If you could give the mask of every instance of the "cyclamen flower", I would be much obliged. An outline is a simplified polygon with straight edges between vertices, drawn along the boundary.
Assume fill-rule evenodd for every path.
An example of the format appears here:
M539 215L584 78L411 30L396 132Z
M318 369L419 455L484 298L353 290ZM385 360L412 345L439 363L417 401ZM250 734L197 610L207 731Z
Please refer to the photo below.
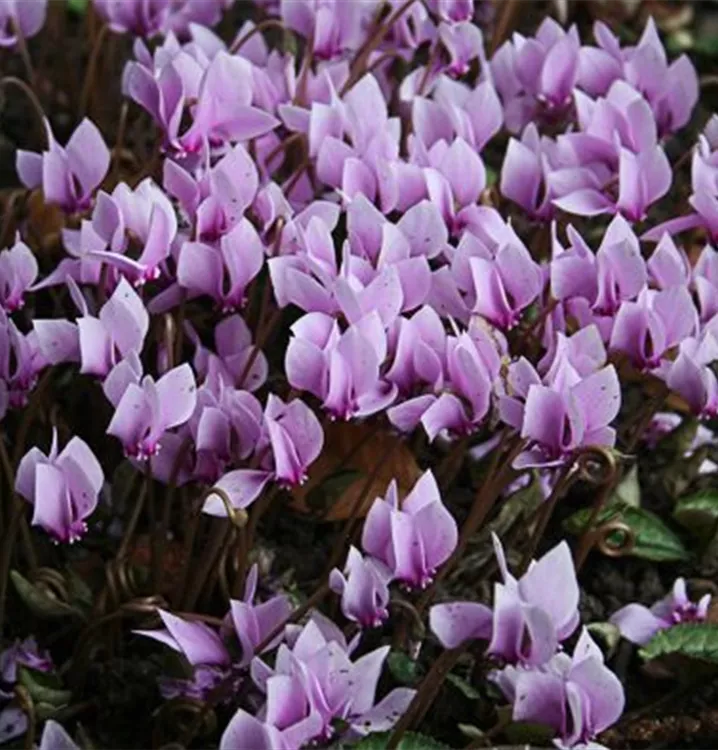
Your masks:
M40 526L57 542L74 542L80 539L87 530L86 518L90 516L97 506L98 496L104 481L104 475L100 464L87 444L78 437L73 437L62 450L58 453L57 433L54 429L50 452L46 456L38 447L33 447L22 459L18 467L15 483L15 491L34 506L31 524Z
M254 564L247 575L243 599L230 601L230 611L226 619L230 621L243 649L240 666L247 666L257 654L256 648L281 624L287 621L290 616L292 608L288 598L284 595L277 595L260 604L255 604L258 576L258 566ZM263 648L262 653L276 648L282 638L281 632Z
M335 418L348 419L359 416L367 416L380 411L390 405L396 397L396 387L386 383L380 375L380 367L386 356L387 348L386 335L378 312L374 311L341 333L335 319L321 313L311 313L304 316L290 328L293 334L287 350L285 364L288 380L293 387L308 391L323 401L324 408Z
M553 204L568 212L587 216L620 212L631 221L639 221L643 219L649 206L667 193L671 185L672 173L666 154L658 143L658 133L651 109L641 94L624 81L615 81L605 97L595 101L581 92L576 92L575 99L580 130L559 136L559 141L574 150L581 164L589 163L594 177L586 181L586 172L567 170L560 178L567 188Z
M612 447L615 442L615 430L609 426L618 414L621 401L620 383L614 367L610 365L590 373L591 359L582 375L570 360L570 349L566 348L554 361L546 377L542 380L529 362L523 358L510 365L508 379L509 393L499 399L499 412L503 421L520 431L521 436L530 441L529 447L515 459L514 466L518 468L559 466L570 460L576 451L582 447L595 445Z
M571 554L565 540L537 561L533 561L524 575L518 580L509 572L504 552L498 537L493 533L492 540L504 583L495 583L493 611L483 604L471 602L454 602L432 606L430 614L430 627L445 648L453 648L470 639L479 638L490 640L487 652L513 664L536 666L546 663L555 653L559 643L571 636L579 624L578 602L579 590Z
M34 321L34 328L37 334L41 349L48 362L55 364L67 361L80 361L80 373L96 375L104 378L121 359L132 354L140 355L149 327L149 315L142 301L130 284L122 277L110 298L102 307L97 316L91 315L83 295L73 280L69 277L68 282L73 299L82 313L75 326L66 320L38 319Z
M103 181L110 163L110 153L98 129L89 119L85 118L76 129L64 148L56 142L48 120L44 121L49 149L40 154L23 150L17 151L16 166L21 181L29 190L41 186L46 202L58 204L67 214L89 209L94 191Z
M194 227L194 235L199 242L215 242L239 223L244 221L244 214L256 197L259 181L257 167L247 151L241 144L237 144L208 170L201 172L199 178L189 172L178 162L168 159L164 163L163 184L168 193L177 199L188 224Z
M523 244L505 244L491 261L482 257L472 257L469 262L476 300L473 310L503 330L509 330L517 324L522 311L534 301L541 291L543 285L541 272Z
M218 248L199 242L185 242L180 251L177 267L177 282L190 292L190 297L204 294L214 299L224 313L242 308L246 302L245 293L248 284L260 273L264 260L264 249L258 234L248 220L243 218L226 234L220 239Z
M469 331L453 336L446 336L440 323L426 339L426 344L415 346L410 355L406 348L411 342L411 334L402 336L410 327L400 329L394 365L387 374L388 379L405 376L402 370L407 366L406 357L414 355L419 382L423 380L433 387L434 393L417 396L391 407L386 414L393 425L405 432L411 432L420 422L431 442L444 432L454 435L468 434L484 421L490 411L494 380L498 378L501 365L500 355L494 342L480 326L473 326ZM422 329L427 330L426 322L431 319L423 314Z
M134 630L135 634L151 638L169 647L184 656L192 668L192 679L176 679L160 678L159 683L160 692L166 700L178 696L195 698L199 700L206 699L220 682L227 677L231 668L231 657L219 634L203 622L190 622L161 609L156 610L166 628L155 630Z
M24 295L38 277L38 264L32 251L17 237L16 241L12 248L0 251L0 307L9 313L22 308L24 304Z
M130 33L142 37L151 37L157 34L165 34L169 32L184 33L192 23L207 26L213 26L220 20L222 10L230 5L232 0L93 0L94 6L113 31L119 33Z
M137 360L128 359L121 362L115 367L106 380L104 386L105 394L115 407L115 412L106 432L116 437L122 442L126 455L141 461L152 458L160 449L163 436L165 432L186 422L191 416L196 406L197 390L194 374L188 364L183 364L166 373L156 381L149 375L142 377L141 366Z
M23 39L28 39L38 33L45 23L47 8L47 0L0 0L0 47L12 47L17 44L19 34Z
M234 508L246 508L258 497L269 481L275 481L284 486L297 486L306 480L308 467L314 462L321 452L323 444L323 433L320 422L310 408L300 400L296 399L286 404L277 396L270 394L264 413L261 435L257 442L255 453L263 458L258 469L237 469L226 474L213 485L225 492ZM221 517L227 516L227 510L219 495L209 495L202 512Z
M406 498L400 501L396 481L390 484L385 498L377 498L366 516L362 537L363 550L387 566L394 578L412 588L425 588L431 581L438 567L446 561L455 550L458 540L458 531L456 521L441 500L439 488L430 469L422 475Z
M656 633L680 623L702 621L706 619L712 596L706 593L696 604L688 598L685 579L679 578L675 581L671 593L650 608L634 603L625 606L612 615L610 622L618 627L623 637L637 645L643 645L650 641Z
M641 255L639 241L624 218L616 216L609 225L595 254L571 225L566 229L570 247L564 248L554 234L553 245L553 257L550 267L551 293L554 298L565 303L565 309L585 326L596 323L605 341L609 341L615 315L624 301L635 300L647 284L648 276L646 264Z
M566 32L552 19L546 17L533 38L526 38L517 33L500 47L491 60L491 75L504 105L506 126L512 132L519 132L529 120L538 117L554 122L563 118L572 103L572 94L577 80L580 43L575 25Z
M322 60L329 60L357 49L364 40L366 32L371 23L378 5L377 0L361 3L346 3L341 0L326 0L320 3L309 0L281 0L280 12L283 23L290 29L313 42L313 53L316 58Z
M257 353L252 341L252 334L243 317L237 313L223 319L214 327L214 337L216 354L203 346L196 332L187 323L186 332L195 345L195 354L193 358L193 366L199 378L219 378L228 384L254 392L265 383L268 372L268 364L264 352Z
M17 640L10 646L0 653L0 681L7 685L12 685L18 681L17 667L24 667L37 672L50 672L55 669L49 652L40 650L35 638L31 636L21 641Z
M138 287L161 276L160 266L170 254L171 246L177 232L177 219L173 208L165 193L148 177L133 190L125 183L119 183L110 196L104 192L99 192L90 224L84 225L85 233L80 232L80 243L86 241L89 246L80 248L91 258L107 263L116 268ZM139 253L136 259L129 254L130 249Z
M391 579L391 573L382 563L370 557L363 557L354 546L350 546L345 566L344 573L335 568L331 571L329 581L330 589L341 596L341 611L347 619L357 622L360 627L378 627L388 618L389 614L387 607L390 597L388 585Z
M201 622L190 622L159 608L157 612L166 628L155 630L135 630L136 634L148 637L166 645L185 656L190 665L195 666L202 665L206 666L227 667L231 661L231 657L218 633L207 625Z
M256 719L242 710L238 711L228 725L221 739L220 749L227 750L246 745L249 737L256 738L257 747L297 749L315 740L328 740L337 734L337 727L346 725L351 736L361 736L390 729L412 700L415 691L398 687L375 705L376 687L389 647L377 649L354 661L349 657L357 642L348 645L341 631L330 621L315 612L308 623L295 635L289 633L290 646L283 644L279 646L273 670L258 658L253 661L251 671L254 682L267 696L267 703L261 712L263 727L258 727Z
M33 331L24 336L0 306L0 419L8 408L23 408L26 404L28 395L35 387L39 373L48 364L42 353L37 334Z
M513 705L512 719L517 722L538 723L552 728L556 732L555 744L560 748L597 747L591 741L601 732L616 722L622 713L625 702L623 687L617 677L605 666L602 652L584 628L571 657L564 653L555 654L546 664L529 668L508 666L490 676Z
M698 80L696 70L687 55L682 55L670 65L658 34L654 19L649 17L642 35L637 45L621 49L618 37L613 34L607 25L599 21L594 26L594 35L599 47L585 46L580 49L579 86L593 96L604 94L615 80L623 78L642 93L652 108L661 136L677 131L686 125L697 102L699 94Z
M610 341L610 350L624 352L638 368L651 369L658 367L668 351L695 332L698 325L698 316L689 292L685 287L673 287L660 291L643 289L636 302L624 302L616 315Z
M700 417L715 417L718 413L718 380L710 365L718 360L718 339L714 333L709 330L705 330L700 338L691 337L683 340L679 345L678 355L673 362L665 363L661 373L667 385L687 402L694 414Z

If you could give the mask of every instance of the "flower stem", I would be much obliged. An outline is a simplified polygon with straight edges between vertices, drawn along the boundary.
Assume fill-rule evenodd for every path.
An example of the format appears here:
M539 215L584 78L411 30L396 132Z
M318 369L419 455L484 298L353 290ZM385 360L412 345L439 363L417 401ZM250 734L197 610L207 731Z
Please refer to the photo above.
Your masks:
M398 721L386 745L386 750L396 750L405 732L413 726L418 725L422 720L431 706L438 692L446 677L457 661L464 649L463 645L456 648L444 651L434 662L429 672L424 679L406 711Z

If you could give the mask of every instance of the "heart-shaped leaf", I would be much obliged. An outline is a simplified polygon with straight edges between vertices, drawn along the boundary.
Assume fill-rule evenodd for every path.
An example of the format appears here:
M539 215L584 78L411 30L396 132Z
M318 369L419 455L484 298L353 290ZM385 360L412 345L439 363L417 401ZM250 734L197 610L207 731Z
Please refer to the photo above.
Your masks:
M17 571L13 570L10 574L11 579L20 597L32 612L43 619L53 619L67 617L83 617L82 613L77 609L59 600L43 589L36 586L26 579Z
M620 520L632 530L635 536L635 545L629 554L633 556L656 562L684 560L688 558L689 554L680 538L655 514L642 508L638 508L622 504L616 504L604 509L598 516L597 527L610 520ZM564 527L569 533L576 534L583 533L592 511L589 507L572 514L564 523ZM610 535L607 542L611 542ZM617 530L616 535L621 535Z
M56 675L35 671L21 666L18 670L18 680L27 690L34 702L48 704L56 707L65 706L70 702L72 695L71 691L63 689L60 680Z
M699 623L683 623L658 632L639 652L640 656L647 661L662 657L677 655L708 663L718 664L718 624L701 622Z
M718 522L718 491L709 490L681 498L677 501L673 514L674 518L686 528L702 538L707 539L711 537L715 530Z

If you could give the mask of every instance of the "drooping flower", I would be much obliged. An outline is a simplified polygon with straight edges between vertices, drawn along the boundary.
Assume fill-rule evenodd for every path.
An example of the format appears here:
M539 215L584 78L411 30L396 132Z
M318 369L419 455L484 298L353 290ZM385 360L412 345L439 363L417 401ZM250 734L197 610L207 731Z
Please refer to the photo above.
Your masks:
M11 313L15 310L22 308L24 304L24 295L36 279L38 272L38 264L32 251L18 237L13 247L0 252L0 305L7 313Z
M343 572L336 568L331 571L329 582L330 588L341 597L341 610L346 618L356 622L362 627L379 627L389 615L387 607L390 597L388 585L391 579L391 572L380 562L368 556L364 558L354 546L350 546Z
M149 38L157 34L165 34L172 32L183 35L192 24L200 24L204 26L213 26L220 20L222 10L230 5L233 0L92 0L101 17L105 19L112 30L117 33L130 33L137 36Z
M513 664L536 666L546 663L555 653L559 643L572 635L579 623L578 603L579 590L574 567L568 545L562 542L537 561L533 561L524 575L518 580L509 572L504 552L498 537L494 533L492 541L504 583L495 583L493 611L485 605L473 602L453 602L435 605L430 612L430 623L432 630L446 648L453 648L470 639L481 638L489 640L488 653Z
M199 700L206 699L222 680L229 675L231 667L231 655L217 632L204 623L185 620L165 610L157 609L165 629L147 630L134 630L136 634L151 638L169 647L184 656L192 669L191 679L174 679L163 677L159 680L160 691L166 700L179 696L193 698Z
M394 578L408 586L422 588L429 584L438 567L448 559L456 547L458 540L458 531L456 521L442 502L438 486L432 473L429 469L422 475L406 498L400 501L396 481L390 484L385 498L376 498L366 518L362 536L362 548L369 554L387 566Z
M261 432L255 448L255 454L262 457L258 469L237 469L222 476L214 485L225 493L234 508L246 508L255 500L270 481L275 481L281 485L290 487L301 484L307 479L307 470L320 454L323 444L323 432L319 420L310 408L298 398L286 403L271 393L264 411ZM227 516L227 510L220 496L213 494L207 498L202 512L221 517Z
M97 316L90 314L86 300L72 278L68 278L71 295L81 313L75 324L63 319L35 319L34 326L42 352L50 364L79 360L81 373L94 375L104 378L122 358L141 353L149 327L149 315L141 299L126 279L121 278L109 300L101 307Z
M0 681L8 685L14 684L18 679L17 668L24 667L39 672L50 672L55 668L49 652L40 650L35 638L31 636L21 641L17 640L10 646L0 653Z
M47 10L47 0L0 0L0 47L13 47L17 44L19 34L23 39L28 39L38 33L44 24Z
M564 653L556 653L545 665L530 667L508 666L492 675L492 679L513 705L512 717L514 721L544 724L556 732L555 744L561 748L586 747L595 746L591 741L601 732L616 722L622 713L625 701L623 687L617 677L605 666L602 652L584 628L571 657Z
M18 467L15 483L15 491L34 506L32 524L40 526L57 542L75 542L87 531L86 518L90 516L97 506L98 496L104 481L104 474L97 459L87 444L78 437L73 437L59 453L57 433L54 429L50 452L46 456L38 447L33 447L22 459Z
M231 658L219 634L207 625L201 622L187 621L165 610L159 609L157 611L164 625L164 629L150 630L136 630L135 633L151 638L184 655L187 660L192 666L205 665L224 667L230 664Z
M525 357L509 365L508 382L508 394L499 398L499 412L503 421L520 431L521 436L529 441L529 446L513 461L516 468L559 466L570 460L577 450L584 446L613 446L615 442L615 431L610 425L617 415L621 404L620 381L612 364L593 371L595 359L583 360L587 367L580 372L570 360L571 350L563 347L560 356L556 357L543 380Z
M105 177L110 163L110 153L98 129L89 119L85 118L76 129L65 147L60 146L55 139L48 121L44 121L49 149L40 154L18 149L16 160L18 174L23 184L30 190L41 186L46 202L58 204L67 213L83 211L90 207L92 196Z
M245 291L250 282L260 273L264 260L264 249L258 234L247 219L242 218L231 230L222 236L217 247L201 242L185 242L180 252L177 268L177 280L180 286L189 291L191 296L206 295L212 298L221 308L224 313L242 308L246 302Z
M296 633L287 635L290 645L280 644L273 669L256 657L252 664L252 677L255 683L268 697L263 712L265 728L260 734L275 738L276 747L299 748L314 740L328 740L339 733L339 727L346 726L351 736L361 736L374 732L389 730L410 703L415 691L399 687L375 704L376 687L389 647L378 648L353 662L350 657L357 640L348 645L340 630L330 621L315 612L308 623ZM243 744L244 734L253 723L244 712L239 712L225 730L220 747L227 749ZM254 726L252 735L259 729Z
M623 607L611 616L610 622L617 626L623 637L637 645L644 645L659 631L670 628L679 623L702 621L706 619L712 596L707 593L696 603L688 597L685 580L679 577L674 583L672 590L668 595L648 608L640 604L632 603Z
M610 350L624 352L638 368L653 369L659 367L669 351L695 332L698 325L698 316L689 292L685 287L678 286L659 291L644 289L635 302L629 301L623 303L616 316L610 340Z
M197 390L194 374L190 366L186 363L175 368L166 373L156 381L149 375L142 377L141 365L137 359L128 358L120 362L109 375L104 384L104 392L116 409L107 430L108 434L115 436L122 442L126 455L141 461L149 459L159 451L164 432L185 423L191 416L196 406Z
M334 319L322 313L309 313L292 326L293 337L288 346L285 364L288 380L293 387L308 391L322 400L325 409L335 418L345 419L371 415L389 406L396 399L397 388L381 378L380 367L387 354L386 334L378 313L374 311L365 316L342 333Z

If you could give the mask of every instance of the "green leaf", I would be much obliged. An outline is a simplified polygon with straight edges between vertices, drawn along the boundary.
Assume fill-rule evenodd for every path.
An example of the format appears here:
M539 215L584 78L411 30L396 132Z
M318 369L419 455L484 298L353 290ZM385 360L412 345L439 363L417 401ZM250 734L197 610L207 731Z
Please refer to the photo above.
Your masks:
M674 518L683 526L700 537L706 539L710 538L715 531L718 520L718 491L707 490L703 492L681 498L677 501L673 514Z
M698 623L683 623L658 632L639 652L640 656L647 661L661 657L673 655L678 655L713 664L718 664L718 624L702 622Z
M616 504L622 504L634 507L640 507L641 491L638 476L638 466L636 463L627 473L619 484L609 502L609 505Z
M88 6L89 0L67 0L69 9L74 13L80 15L84 15Z
M30 610L39 617L46 619L53 619L73 616L78 617L83 617L82 613L75 608L59 600L44 590L37 587L22 576L18 571L12 570L10 574L11 579L20 597Z
M387 664L390 671L395 680L403 685L411 685L415 684L419 676L418 669L418 663L414 660L406 653L402 651L397 650L391 652L387 659Z
M68 585L68 592L72 601L83 607L92 608L93 600L93 594L91 589L83 579L71 568L67 568L65 577Z
M413 732L406 732L402 737L397 747L397 750L449 750L448 746L441 743L428 736ZM391 736L391 732L385 732L381 733L374 733L366 736L358 743L352 746L357 750L385 750L388 742Z
M482 694L465 679L453 673L449 673L446 677L446 680L457 688L464 696L470 700L479 700Z
M549 746L556 733L553 728L539 723L529 722L511 722L503 731L509 743L513 745L526 745Z
M604 509L598 516L597 526L615 518L619 519L635 533L635 545L630 555L655 562L675 561L687 559L689 554L679 537L663 523L659 517L650 511L621 504L617 504ZM582 534L592 512L592 508L584 508L570 516L564 523L565 531L574 534ZM621 532L616 532L617 540ZM609 543L614 540L609 536Z
M20 666L18 670L19 683L25 687L35 703L44 703L58 708L66 705L70 702L72 695L71 691L62 689L62 685L57 676L49 673L43 673Z

